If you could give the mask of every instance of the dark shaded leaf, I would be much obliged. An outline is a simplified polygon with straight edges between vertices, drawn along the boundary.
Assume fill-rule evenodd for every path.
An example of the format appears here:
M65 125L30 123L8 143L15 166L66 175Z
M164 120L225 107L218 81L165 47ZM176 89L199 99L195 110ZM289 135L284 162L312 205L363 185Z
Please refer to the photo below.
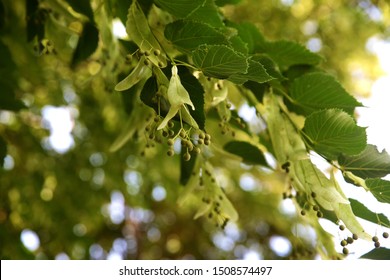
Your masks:
M200 129L204 130L205 124L204 100L204 90L202 86L199 82L186 67L179 67L180 78L183 85L188 92L191 100L196 110L188 110L198 125Z
M366 185L370 190L370 191L379 202L388 203L390 203L390 181L385 180L377 178L375 179L371 178L366 180L365 179Z
M155 98L157 90L157 81L155 77L153 76L147 80L144 85L141 92L140 97L141 101L148 106L152 108L157 112L157 103L156 103L154 98Z
M186 151L185 149L181 149L180 160L180 178L179 180L180 184L185 186L188 182L192 174L196 161L197 155L194 151L190 152L191 157L189 161L184 160L184 154Z
M26 1L26 22L27 40L28 42L32 41L37 35L38 41L40 41L44 38L45 28L44 24L46 15L45 10L39 8L39 4L38 0L28 0L30 1Z
M381 247L380 248L376 248L365 254L360 257L361 258L365 259L382 260L390 260L390 249L389 249Z
M5 23L6 17L4 5L2 1L0 1L0 31L5 25Z
M312 145L312 148L318 153L329 159L337 159L342 154L354 155L358 154L364 150L366 146L366 132L364 128L358 126L353 118L344 111L337 109L329 109L315 112L307 117L304 126L303 131L308 138Z
M7 145L4 139L0 136L0 168L2 168L4 164L4 158L6 157L7 153Z
M202 22L198 22L186 20L178 20L167 25L164 32L166 38L172 42L175 46L185 51L191 51L195 49L200 45L205 44L228 44L228 42L224 35L211 26Z
M76 48L73 55L72 62L72 67L74 67L79 63L83 61L93 54L97 48L98 44L99 36L99 32L97 28L91 23L90 22L86 22L83 27L83 31L80 37Z
M231 141L226 144L225 143L224 149L229 152L238 156L241 157L244 163L256 165L257 164L265 166L269 166L268 165L262 152L255 146L245 141Z
M87 16L91 23L95 22L94 21L94 16L93 11L91 6L91 2L88 0L65 0L72 8L76 12L84 15Z
M383 214L381 214L375 213L368 209L365 205L358 201L354 199L349 199L353 211L355 215L359 217L372 222L375 224L379 223L384 226L386 225L389 226L390 224L388 217Z
M390 173L390 155L384 150L381 152L378 151L376 146L369 144L362 153L352 156L342 154L338 159L338 161L343 170L352 172L353 174L362 178L372 178L383 177Z
M362 105L353 96L349 95L341 85L332 76L319 72L317 73L312 73L304 75L294 80L290 90L291 101L298 107L298 113L303 112L306 116L319 109L336 108L342 109L351 115L356 107Z
M215 2L218 6L222 6L230 4L239 4L237 3L241 2L241 0L216 0Z
M221 79L225 79L229 77L238 73L246 73L248 66L247 58L241 54L237 53L232 49L226 46L220 45L202 45L192 52L193 61L195 66L200 70L207 76L209 76Z
M205 0L178 0L174 1L168 0L154 0L155 4L164 10L165 10L174 16L178 18L184 18L186 17L200 7L205 3Z

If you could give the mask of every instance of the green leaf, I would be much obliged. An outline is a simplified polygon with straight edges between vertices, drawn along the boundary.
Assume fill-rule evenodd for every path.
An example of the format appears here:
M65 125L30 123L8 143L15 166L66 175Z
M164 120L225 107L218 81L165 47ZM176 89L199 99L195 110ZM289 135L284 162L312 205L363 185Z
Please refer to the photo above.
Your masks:
M2 30L5 25L6 14L5 11L4 5L2 1L0 1L0 30Z
M340 154L354 155L358 154L364 150L366 146L366 133L365 128L357 126L355 121L351 116L339 109L329 109L315 112L307 117L305 123L303 130L311 143L312 147L315 151L329 159L337 159Z
M148 21L137 1L133 1L133 2L129 8L127 17L126 26L126 31L130 39L137 44L141 51L146 51L150 52L148 59L156 65L159 66L165 67L167 63L165 58L162 54L158 55L154 54L153 50L161 50L162 48L150 29Z
M350 156L342 154L339 158L338 161L343 170L352 172L355 175L362 178L372 178L383 177L390 173L390 155L384 150L381 152L378 151L376 146L372 145L368 145L363 152L359 154L354 156Z
M205 4L206 0L174 0L176 1L168 0L154 0L155 4L161 8L162 9L168 12L174 16L178 18L184 18L188 16L203 5Z
M214 27L221 28L225 28L224 24L222 20L222 16L219 12L219 8L215 5L214 0L205 0L204 3L188 15L187 18L190 19L209 24Z
M76 66L79 63L83 61L93 54L97 48L98 44L99 36L99 32L97 28L91 23L90 22L86 22L83 27L83 31L78 41L77 46L74 52L72 60L72 67Z
M4 164L4 160L7 154L7 144L4 139L0 136L0 168L2 168Z
M237 23L229 21L227 21L226 24L229 27L233 28L237 30L239 36L243 42L245 42L248 53L251 54L255 52L255 47L258 42L263 40L263 38L256 26L251 23Z
M128 76L121 81L115 86L115 90L118 91L123 91L129 89L139 82L140 80L145 79L146 79L151 76L152 72L149 67L144 64L145 58L143 55L140 60L136 66Z
M367 189L368 187L370 191L379 202L390 203L390 181L385 180L377 178L370 178L365 181L366 183Z
M94 16L90 1L86 0L66 0L67 3L71 6L73 10L88 17L91 22L94 22Z
M302 112L307 115L319 109L337 108L342 109L348 113L352 114L356 106L362 106L353 96L349 95L341 85L330 75L322 73L310 73L300 77L300 78L295 79L291 87L290 94L293 104L297 106L298 113Z
M194 170L195 162L196 164L197 155L194 150L190 152L191 157L189 161L184 160L184 154L186 151L185 149L181 149L180 162L180 181L179 179L180 184L184 186L187 185L187 184L191 177Z
M365 259L380 260L390 260L390 249L385 248L383 247L379 247L381 248L376 248L365 254L360 257L361 258Z
M208 24L201 22L192 21L186 20L178 20L167 25L164 32L166 38L170 41L177 47L185 51L191 51L195 49L200 45L205 44L228 44L226 37L220 32Z
M318 64L322 59L319 55L311 52L307 49L301 45L295 42L283 40L272 42L266 42L262 45L263 51L267 54L278 64L281 69L285 69L293 65L305 64L314 65Z
M205 75L221 79L225 79L229 77L238 73L246 73L248 68L247 58L241 54L237 53L232 49L226 46L220 45L202 45L192 52L192 56L194 64L198 69L202 71Z
M267 72L265 68L264 68L262 64L252 59L251 59L247 62L249 62L249 66L247 72L248 73L237 73L232 75L227 79L237 84L242 84L248 81L248 80L260 83L263 83L273 79Z
M146 105L152 108L157 112L158 112L158 108L157 104L154 99L156 95L157 90L158 90L156 77L152 76L145 83L142 89L140 96L141 101Z
M255 146L245 141L231 141L226 144L225 143L224 150L225 150L242 158L243 162L249 164L255 165L257 164L265 166L269 166L268 165L264 156L262 152Z
M204 109L204 88L200 83L186 67L178 67L180 74L181 81L183 85L188 92L191 100L194 105L195 110L190 110L191 115L198 125L200 129L204 130L205 126L205 121L206 119Z
M237 3L241 2L241 0L216 0L215 2L218 6L222 6L230 4L239 4Z
M389 227L390 226L390 222L388 218L388 217L383 214L381 214L375 213L368 209L365 205L358 201L354 199L349 199L350 203L351 206L355 215L359 217L372 222L376 224L380 223L381 225Z
M46 15L44 10L39 8L39 1L37 0L29 0L31 1L26 1L26 22L27 40L28 42L32 41L37 35L38 41L39 41L43 39L44 38L45 30L45 19Z

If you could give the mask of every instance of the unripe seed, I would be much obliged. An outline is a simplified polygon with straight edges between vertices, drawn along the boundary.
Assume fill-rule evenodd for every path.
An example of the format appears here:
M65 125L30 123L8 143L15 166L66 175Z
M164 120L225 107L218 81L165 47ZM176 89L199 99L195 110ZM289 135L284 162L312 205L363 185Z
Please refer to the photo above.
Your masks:
M345 239L340 242L341 246L345 247L345 245L346 247L348 243Z
M161 50L155 49L153 52L153 53L155 56L159 56L161 52L159 51Z
M204 142L205 145L209 145L210 143L211 142L207 139L205 139Z
M358 239L358 235L357 234L353 234L352 237L355 241L356 240Z
M171 149L167 151L167 155L169 156L173 156L174 154L174 150Z
M318 205L314 205L313 208L314 211L319 211L320 210Z
M339 228L342 232L345 228L345 226L344 225L340 225Z
M171 128L174 126L174 123L171 121L168 122L168 127Z
M183 157L185 161L189 161L191 159L191 155L187 152L188 153L185 153Z
M317 212L317 217L320 218L324 217L323 216L323 213L320 211Z
M348 255L349 251L345 246L343 249L343 253L344 255Z
M300 213L303 217L304 216L306 215L306 211L305 210L301 210Z
M383 234L382 234L384 238L388 238L389 237L389 233L387 232L383 232Z
M202 139L198 139L198 144L202 145L203 143L204 145L204 140Z
M379 238L377 236L373 236L375 237L372 237L372 241L374 242L378 242Z
M144 53L145 56L149 56L150 54L150 53L147 49Z
M200 154L201 151L199 147L194 147L194 151L196 154Z
M200 138L198 139L205 139L205 134L202 132L200 132L198 137Z
M171 139L168 139L167 144L170 146L172 146L174 143L173 139L169 138Z
M316 193L314 192L312 192L311 195L314 199L316 197Z
M352 237L348 237L347 240L348 244L352 244L353 242L354 241Z
M375 248L379 248L380 246L380 242L378 241L374 243Z

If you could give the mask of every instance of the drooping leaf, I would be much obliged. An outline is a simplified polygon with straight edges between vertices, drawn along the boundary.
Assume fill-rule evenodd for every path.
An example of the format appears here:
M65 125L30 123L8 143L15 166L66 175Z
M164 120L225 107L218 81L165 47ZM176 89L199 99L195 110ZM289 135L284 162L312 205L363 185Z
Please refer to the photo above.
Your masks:
M375 224L379 223L384 226L390 227L390 222L388 218L388 217L381 213L375 213L370 210L363 204L357 200L353 199L349 199L353 211L355 215L359 217L372 222Z
M303 131L311 143L313 150L329 159L337 159L340 154L354 155L358 154L364 150L366 146L366 132L364 128L358 126L353 118L344 111L337 109L329 109L315 112L308 116L306 119Z
M390 249L382 247L378 248L376 248L367 253L362 255L360 258L364 259L381 260L389 260L390 258Z
M220 32L208 24L203 22L199 22L187 20L178 20L167 25L164 32L165 37L173 43L177 47L185 51L191 51L195 49L200 45L205 44L227 44L228 42L225 36Z
M191 100L194 105L195 110L190 110L191 115L198 125L200 130L205 128L205 121L206 119L204 109L204 89L198 80L192 74L186 67L178 67L180 74L181 81L183 85L188 92Z
M343 221L343 222L348 229L350 231L355 234L357 234L359 238L369 241L371 241L371 236L366 232L365 231L362 225L360 224L355 215L350 204L338 204L338 207L335 208L335 212L338 218Z
M177 18L184 18L186 17L195 11L195 10L200 8L207 1L205 0L178 0L174 1L168 0L154 0L155 4L158 6L162 9L168 12Z
M304 75L299 78L295 79L291 87L290 94L293 103L297 108L299 113L303 113L308 115L315 111L320 109L337 108L342 109L348 113L352 114L356 106L362 106L353 96L349 95L341 85L332 76L322 73L316 72L318 73L311 73Z
M388 203L390 203L390 181L385 180L377 178L370 178L365 181L366 183L367 189L368 187L370 191L379 202Z
M184 158L184 154L186 151L185 149L181 149L180 162L180 177L179 181L181 185L186 186L191 177L193 172L194 172L194 167L196 163L197 155L194 151L189 152L191 156L190 160L186 161Z
M166 60L164 56L160 54L156 55L153 50L157 50L161 51L162 48L150 29L148 21L137 1L133 1L133 2L129 8L127 17L126 26L126 31L130 39L137 44L141 51L146 52L146 51L150 52L148 59L153 63L161 67L166 67Z
M234 83L238 84L242 84L248 81L248 80L253 81L259 83L263 83L269 81L273 79L267 72L266 70L261 63L252 59L248 60L249 66L247 72L248 73L239 73L231 75L228 79Z
M278 64L281 69L286 69L293 65L307 64L311 65L315 65L319 63L322 59L319 55L311 52L307 49L301 45L295 42L284 40L272 42L267 42L263 43L261 47L263 51L267 54Z
M354 156L349 156L342 154L338 159L338 161L343 170L352 172L353 174L362 178L372 178L383 177L390 173L390 155L384 150L381 152L378 151L376 146L369 144L362 153Z
M99 36L99 32L97 28L91 23L87 21L84 25L82 33L79 38L76 48L73 55L72 62L72 67L76 66L79 63L83 61L93 54L97 48L98 44Z
M238 73L246 73L249 65L246 57L236 52L229 47L222 45L202 45L192 52L192 56L193 60L195 66L200 70L207 76L223 79L229 78L231 76Z
M146 57L142 56L135 68L134 68L130 74L116 85L115 88L116 91L123 91L129 89L139 82L142 79L147 79L152 73L150 67L144 64L145 58Z
M225 143L224 150L225 150L242 158L242 160L244 163L256 165L257 164L265 166L268 166L265 158L262 152L255 146L245 141L231 141L226 144Z
M93 24L94 20L94 16L90 1L82 0L66 0L67 3L71 6L73 10L88 17L88 18Z

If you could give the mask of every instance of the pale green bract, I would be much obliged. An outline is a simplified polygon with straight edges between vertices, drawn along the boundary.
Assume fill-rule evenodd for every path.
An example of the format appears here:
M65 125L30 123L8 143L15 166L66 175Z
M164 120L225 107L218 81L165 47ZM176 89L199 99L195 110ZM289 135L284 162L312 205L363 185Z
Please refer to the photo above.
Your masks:
M187 123L196 128L199 128L196 122L190 114L186 105L190 105L193 111L195 107L190 99L189 94L182 84L180 78L178 74L178 70L176 64L172 68L172 75L170 79L168 88L167 93L168 100L171 106L166 116L160 124L157 129L160 130L167 126L168 122L180 111L181 116Z
M268 129L273 145L274 153L280 165L289 162L289 171L287 175L291 184L297 191L305 193L309 201L315 202L324 209L335 213L338 219L340 219L351 232L356 234L361 238L369 240L370 236L364 231L353 212L349 201L338 184L331 171L331 178L327 178L311 161L308 156L308 152L305 144L299 134L298 129L291 120L287 118L279 102L278 97L272 94L267 94L264 98L266 109L265 116L267 120ZM314 198L310 195L315 194Z

